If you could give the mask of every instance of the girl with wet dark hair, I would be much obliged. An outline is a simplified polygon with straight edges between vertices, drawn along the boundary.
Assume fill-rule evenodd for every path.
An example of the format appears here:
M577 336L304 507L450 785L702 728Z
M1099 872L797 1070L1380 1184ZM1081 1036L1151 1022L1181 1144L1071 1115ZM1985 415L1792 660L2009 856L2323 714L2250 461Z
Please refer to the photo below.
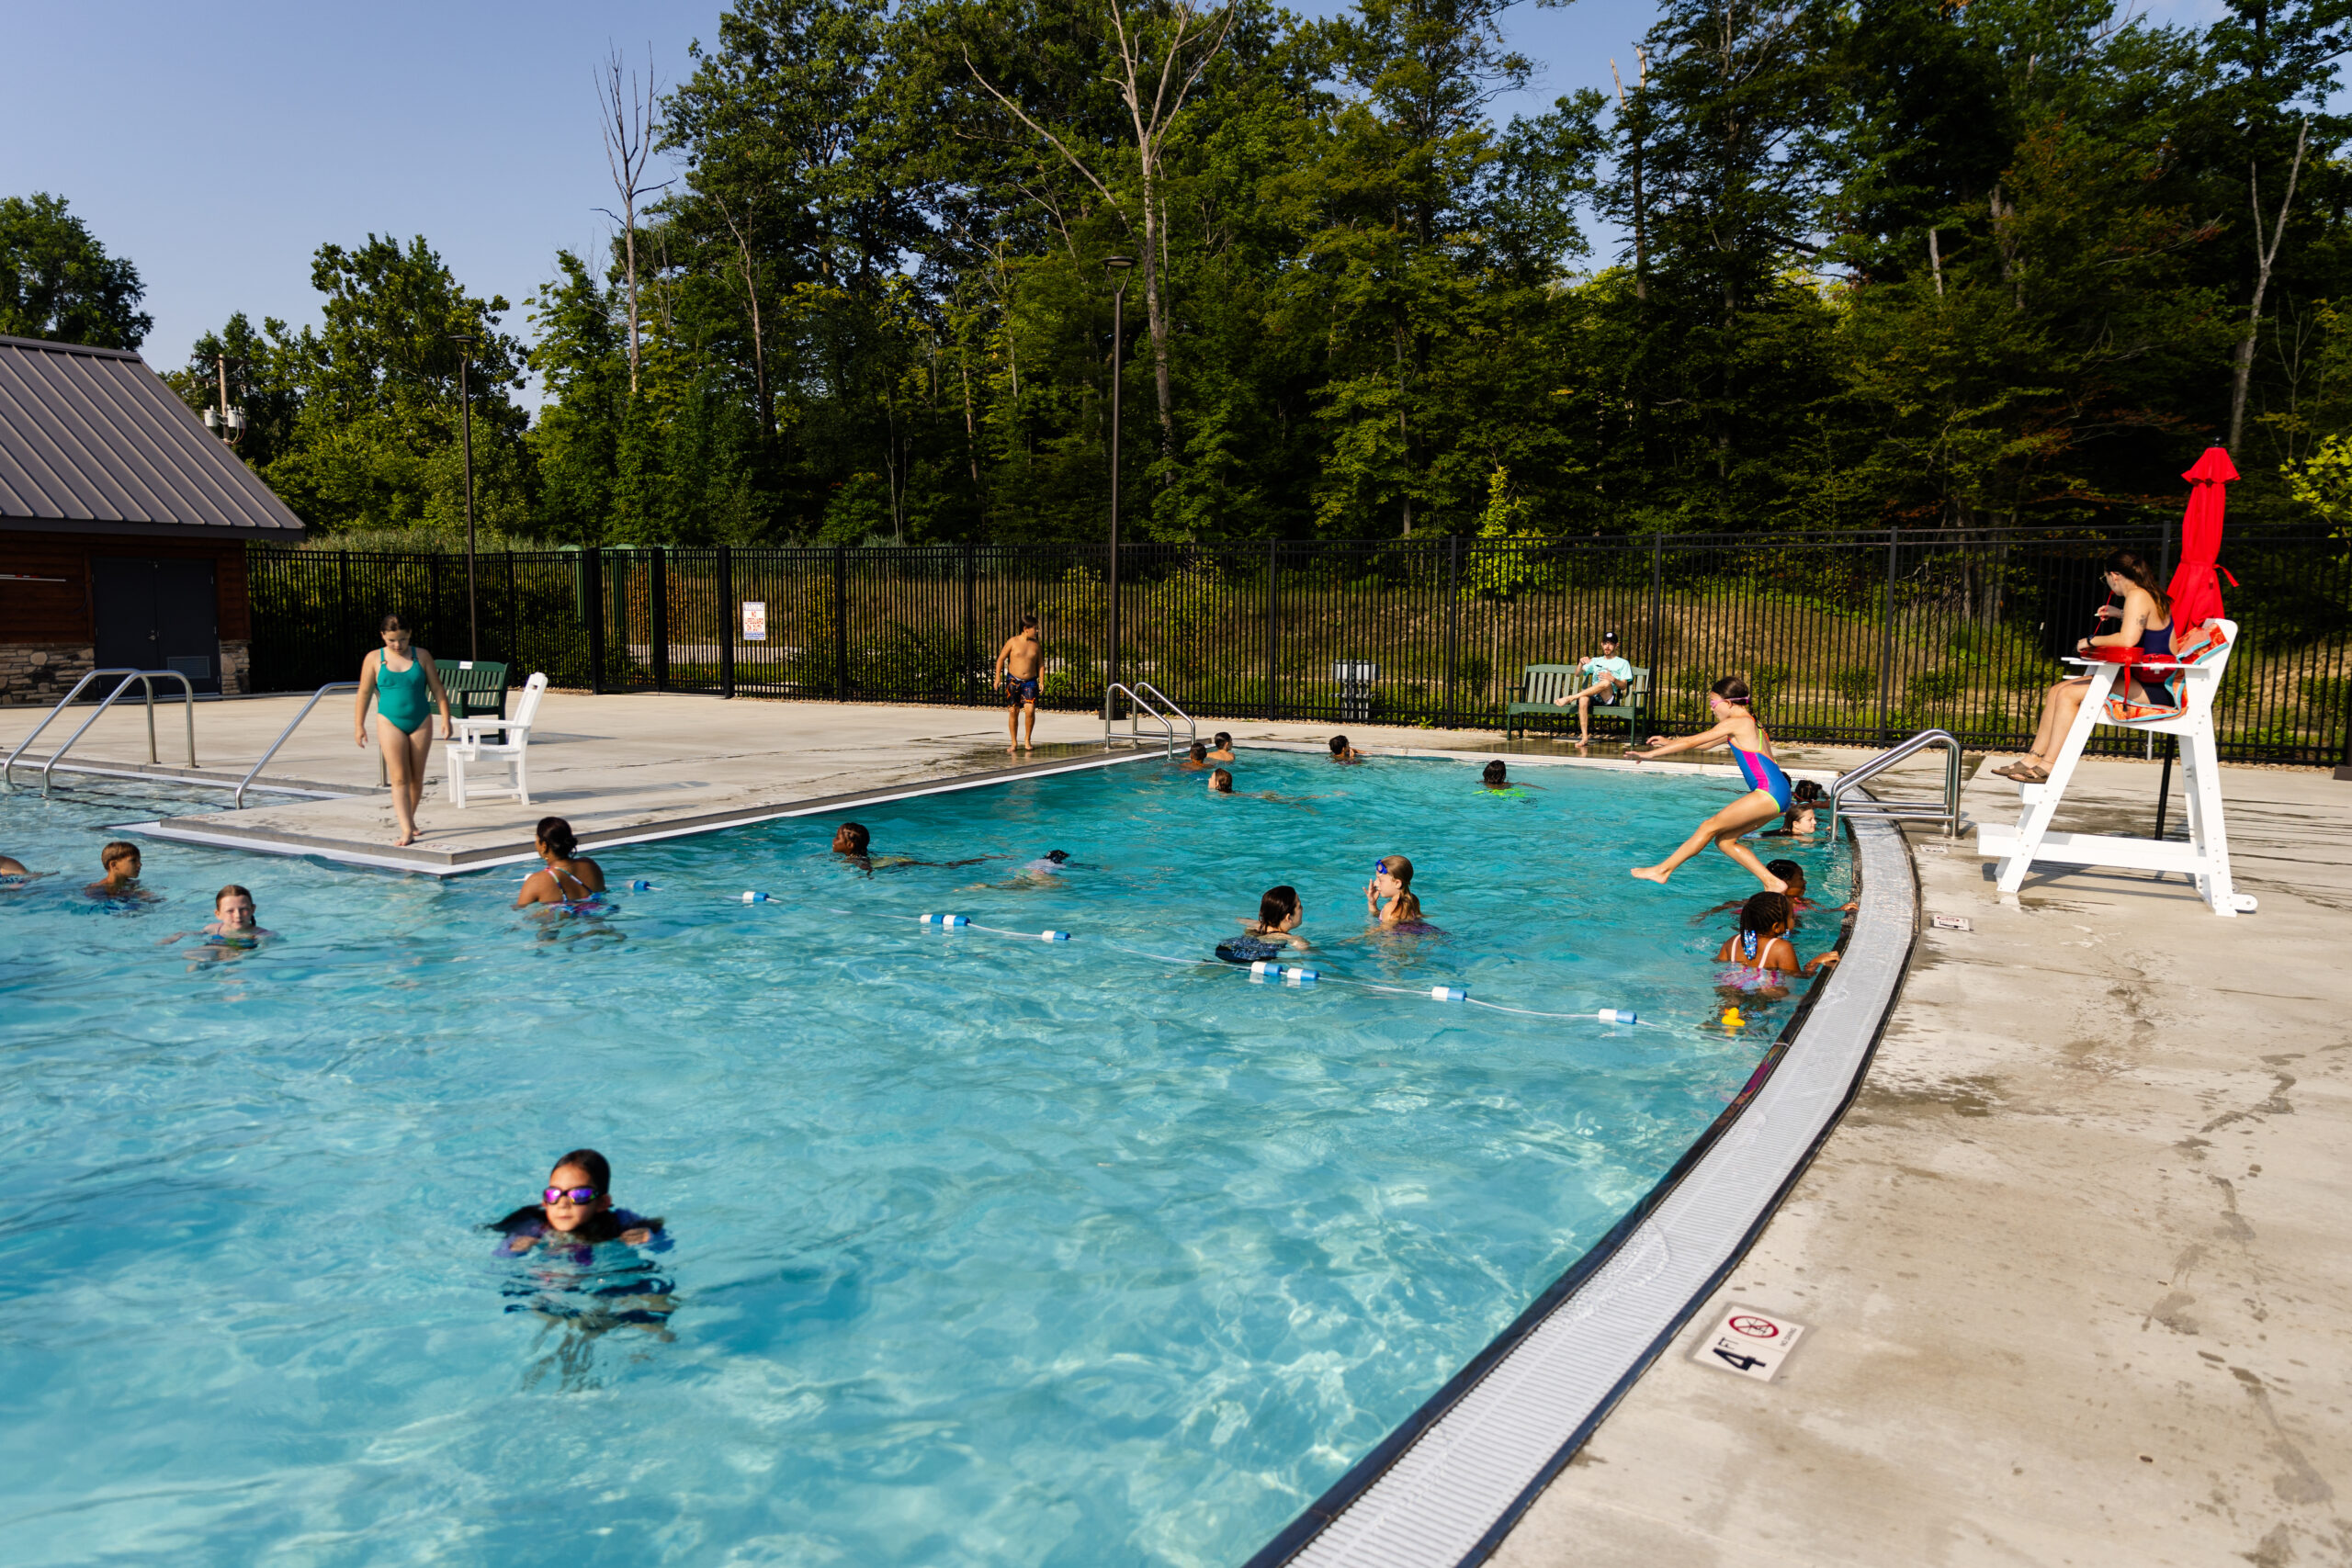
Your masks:
M1265 942L1302 949L1312 947L1307 939L1295 934L1296 928L1303 923L1303 907L1297 890L1290 885L1280 885L1266 891L1261 897L1260 911L1255 921L1243 921L1245 934Z
M516 1255L544 1244L552 1248L582 1250L614 1239L637 1247L651 1242L663 1229L662 1219L644 1217L612 1204L610 1163L595 1149L581 1148L567 1153L556 1161L539 1201L518 1208L489 1227L506 1236L501 1250Z
M541 818L536 829L536 843L545 868L529 875L517 894L515 908L535 905L565 906L588 902L605 890L605 879L597 862L578 854L576 837L566 819L552 816Z

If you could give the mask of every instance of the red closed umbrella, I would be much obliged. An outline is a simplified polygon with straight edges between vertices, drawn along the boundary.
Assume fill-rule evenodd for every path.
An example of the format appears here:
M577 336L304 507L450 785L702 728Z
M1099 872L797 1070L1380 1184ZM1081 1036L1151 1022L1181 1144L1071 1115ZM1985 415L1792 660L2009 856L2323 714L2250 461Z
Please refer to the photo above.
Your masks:
M2177 639L2190 628L2224 615L2224 607L2217 577L2229 575L2218 567L2218 554L2223 527L2226 485L2240 477L2223 447L2209 446L2195 465L2182 476L2192 486L2182 523L2181 557L2166 591L2172 602L2172 624Z

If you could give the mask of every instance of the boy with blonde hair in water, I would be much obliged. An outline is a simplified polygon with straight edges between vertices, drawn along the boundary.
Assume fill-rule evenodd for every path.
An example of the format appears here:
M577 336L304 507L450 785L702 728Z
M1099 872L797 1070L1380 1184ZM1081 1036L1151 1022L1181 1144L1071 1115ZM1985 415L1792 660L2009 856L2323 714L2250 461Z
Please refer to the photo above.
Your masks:
M1034 749L1034 728L1043 654L1038 634L1038 618L1034 610L1023 613L1021 628L1002 646L995 667L994 679L1008 697L1008 753ZM1027 724L1026 739L1022 733L1021 720L1025 710Z

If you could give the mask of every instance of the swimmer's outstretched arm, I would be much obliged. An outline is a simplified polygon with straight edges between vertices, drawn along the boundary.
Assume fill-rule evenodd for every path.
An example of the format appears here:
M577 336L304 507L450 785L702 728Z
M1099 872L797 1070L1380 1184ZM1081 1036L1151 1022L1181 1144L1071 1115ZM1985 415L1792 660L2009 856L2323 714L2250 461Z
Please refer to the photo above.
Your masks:
M1674 739L1654 735L1645 748L1627 748L1623 754L1637 761L1693 750L1703 750L1728 739L1732 733L1732 725L1726 719L1699 734Z

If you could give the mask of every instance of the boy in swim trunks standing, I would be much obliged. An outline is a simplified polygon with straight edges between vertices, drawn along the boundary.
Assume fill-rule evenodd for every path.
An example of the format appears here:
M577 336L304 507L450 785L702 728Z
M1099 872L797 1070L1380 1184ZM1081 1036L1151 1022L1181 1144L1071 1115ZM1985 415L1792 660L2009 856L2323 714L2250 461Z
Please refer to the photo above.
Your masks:
M1001 649L994 677L1008 697L1008 753L1034 747L1035 711L1039 691L1038 679L1044 657L1038 637L1036 614L1032 611L1023 614L1021 628ZM1028 734L1024 739L1021 728L1021 719L1025 710Z

